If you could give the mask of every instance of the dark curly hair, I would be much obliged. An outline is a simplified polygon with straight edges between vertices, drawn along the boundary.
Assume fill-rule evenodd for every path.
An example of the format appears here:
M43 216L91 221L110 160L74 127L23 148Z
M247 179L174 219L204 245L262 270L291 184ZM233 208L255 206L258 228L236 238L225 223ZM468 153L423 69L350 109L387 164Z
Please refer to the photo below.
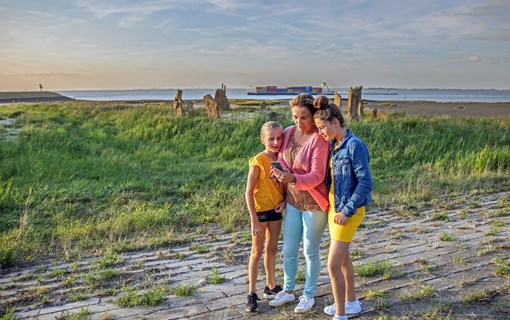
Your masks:
M319 119L325 121L331 122L334 118L338 119L339 123L341 127L345 127L345 120L339 108L335 104L331 103L326 96L321 95L316 98L314 102L314 106L317 110L317 112L313 113L313 119Z

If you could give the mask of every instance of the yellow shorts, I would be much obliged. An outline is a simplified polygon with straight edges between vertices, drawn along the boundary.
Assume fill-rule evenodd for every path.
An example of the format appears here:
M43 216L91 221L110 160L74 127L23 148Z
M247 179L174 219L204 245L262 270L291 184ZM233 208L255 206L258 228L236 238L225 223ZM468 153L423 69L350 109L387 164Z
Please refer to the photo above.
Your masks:
M334 206L330 206L328 214L328 226L330 234L331 239L343 242L351 242L353 238L355 233L362 222L365 216L365 207L358 208L355 214L347 220L347 222L343 225L336 224L334 221L334 217L336 213L334 209Z

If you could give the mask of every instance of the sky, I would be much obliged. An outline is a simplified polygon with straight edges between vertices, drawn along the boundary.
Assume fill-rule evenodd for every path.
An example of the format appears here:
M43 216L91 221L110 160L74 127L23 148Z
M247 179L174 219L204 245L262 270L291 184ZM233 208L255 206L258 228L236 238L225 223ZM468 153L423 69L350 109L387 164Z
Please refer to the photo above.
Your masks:
M0 0L0 91L36 91L42 83L44 90L185 88L219 88L222 83L231 88L271 85L285 86L300 85L318 85L325 81L330 88L343 88L361 85L365 87L414 88L510 89L510 0L436 0L420 1L398 0L282 0L146 0Z

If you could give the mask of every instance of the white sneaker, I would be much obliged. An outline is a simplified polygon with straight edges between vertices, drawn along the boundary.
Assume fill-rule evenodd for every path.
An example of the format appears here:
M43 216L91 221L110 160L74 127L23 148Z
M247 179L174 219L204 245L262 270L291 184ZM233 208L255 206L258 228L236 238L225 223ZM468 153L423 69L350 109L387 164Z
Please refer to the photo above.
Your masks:
M310 310L315 304L314 298L310 298L304 295L303 295L299 297L299 302L297 306L295 307L294 312L297 313L304 313Z
M325 307L324 309L324 313L331 316L335 316L336 314L336 306L333 302L333 304Z
M287 293L284 289L277 294L273 300L269 301L269 303L268 304L273 307L278 307L295 300L295 295L292 293Z
M357 299L353 302L346 302L345 305L345 313L348 314L356 314L361 312L361 306L362 306L361 302ZM336 312L336 308L335 303L331 305L327 306L323 309L325 314L335 316Z
M357 299L355 301L351 302L346 301L345 304L345 313L348 314L356 314L361 312L362 306L361 302Z

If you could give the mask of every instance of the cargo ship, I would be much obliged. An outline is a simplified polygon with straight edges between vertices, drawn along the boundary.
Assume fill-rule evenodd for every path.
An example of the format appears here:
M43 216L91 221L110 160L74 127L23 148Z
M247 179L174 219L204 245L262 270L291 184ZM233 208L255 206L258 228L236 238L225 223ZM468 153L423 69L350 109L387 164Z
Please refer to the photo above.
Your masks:
M314 95L333 95L334 91L330 90L325 83L321 83L321 87L307 86L298 86L282 87L272 86L256 87L252 90L247 92L248 95L295 95L303 93Z

